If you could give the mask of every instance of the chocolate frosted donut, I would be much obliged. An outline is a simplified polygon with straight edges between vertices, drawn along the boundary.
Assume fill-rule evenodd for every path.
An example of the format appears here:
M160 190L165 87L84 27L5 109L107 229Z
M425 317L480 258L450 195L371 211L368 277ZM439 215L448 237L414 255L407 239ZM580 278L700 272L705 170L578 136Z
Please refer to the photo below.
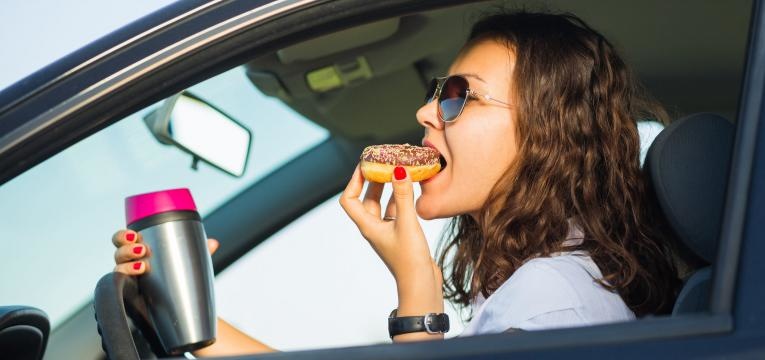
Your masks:
M415 146L407 144L386 144L366 147L361 154L361 160L360 164L362 173L367 180L380 183L391 182L393 170L396 166L401 166L405 167L412 181L417 182L430 178L439 172L441 168L439 160L440 153L435 148Z

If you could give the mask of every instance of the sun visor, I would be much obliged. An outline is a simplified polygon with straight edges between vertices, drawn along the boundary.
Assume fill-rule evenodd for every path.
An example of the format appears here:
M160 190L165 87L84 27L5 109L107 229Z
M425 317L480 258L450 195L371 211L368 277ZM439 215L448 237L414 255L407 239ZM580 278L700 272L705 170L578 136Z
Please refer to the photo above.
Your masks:
M393 18L379 21L326 35L285 48L277 51L277 55L280 62L284 64L288 64L298 61L313 60L321 57L383 40L393 35L399 28L399 18Z
M306 82L312 91L320 93L336 89L341 87L354 85L372 78L372 72L368 63L362 55L353 60L324 67L311 71L306 74Z

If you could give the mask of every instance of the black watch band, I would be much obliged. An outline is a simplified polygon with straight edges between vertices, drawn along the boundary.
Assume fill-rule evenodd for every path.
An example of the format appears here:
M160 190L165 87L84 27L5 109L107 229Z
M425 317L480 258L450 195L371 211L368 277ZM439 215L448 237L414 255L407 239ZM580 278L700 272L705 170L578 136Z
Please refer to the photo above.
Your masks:
M448 333L450 327L448 314L442 313L431 313L424 316L415 316L397 317L397 309L394 309L389 316L388 323L389 334L391 338L397 335L416 332L426 332L430 334Z

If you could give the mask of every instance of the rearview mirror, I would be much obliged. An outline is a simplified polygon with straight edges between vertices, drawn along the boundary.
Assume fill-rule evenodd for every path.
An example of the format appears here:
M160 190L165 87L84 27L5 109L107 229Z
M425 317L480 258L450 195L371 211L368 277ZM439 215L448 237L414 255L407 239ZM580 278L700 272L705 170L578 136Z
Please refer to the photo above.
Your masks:
M226 114L203 100L187 92L183 92L169 98L157 109L145 116L144 120L151 132L161 143L174 146L192 155L193 159L192 166L196 169L197 162L201 160L229 174L239 177L243 175L247 164L252 135L249 129Z

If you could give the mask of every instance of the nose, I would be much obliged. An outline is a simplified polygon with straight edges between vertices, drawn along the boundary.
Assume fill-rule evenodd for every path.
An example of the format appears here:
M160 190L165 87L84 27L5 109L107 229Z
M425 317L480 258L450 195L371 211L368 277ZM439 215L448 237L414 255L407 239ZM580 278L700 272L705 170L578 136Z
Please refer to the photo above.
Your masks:
M416 114L417 121L427 130L432 129L443 129L444 124L439 118L437 112L437 101L430 101L419 108Z

